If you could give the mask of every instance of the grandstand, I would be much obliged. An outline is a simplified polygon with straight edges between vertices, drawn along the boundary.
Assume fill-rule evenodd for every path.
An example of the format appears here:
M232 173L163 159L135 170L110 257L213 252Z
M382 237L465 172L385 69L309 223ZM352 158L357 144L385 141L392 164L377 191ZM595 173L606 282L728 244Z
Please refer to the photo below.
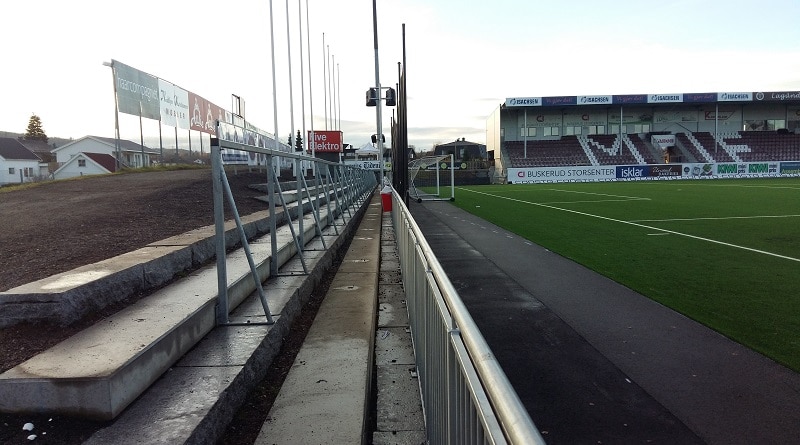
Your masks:
M531 97L508 98L487 119L487 149L497 153L496 176L509 182L631 179L622 175L623 169L638 168L636 179L653 179L662 176L677 177L696 176L696 164L703 164L703 176L796 175L800 172L800 92L648 94L630 95Z

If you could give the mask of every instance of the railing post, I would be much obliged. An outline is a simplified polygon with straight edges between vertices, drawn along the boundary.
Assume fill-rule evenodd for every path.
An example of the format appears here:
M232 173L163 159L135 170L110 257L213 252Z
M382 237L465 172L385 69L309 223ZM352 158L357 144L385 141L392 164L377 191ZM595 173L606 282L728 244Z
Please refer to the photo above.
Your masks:
M270 276L276 276L278 272L277 241L277 217L275 211L275 188L277 179L274 170L274 159L270 153L266 159L268 174L268 193L270 226L271 255L270 264Z
M216 310L216 323L219 325L228 323L228 316L227 279L226 268L226 248L224 222L224 211L222 195L223 191L221 171L224 167L222 163L220 146L218 138L212 138L211 145L212 185L215 227L215 244L218 290L218 294Z
M301 181L304 177L302 170L302 161L298 158L294 160L296 175L295 174L296 188L296 197L298 205L298 242L301 247L305 247L304 222L304 208L302 190Z

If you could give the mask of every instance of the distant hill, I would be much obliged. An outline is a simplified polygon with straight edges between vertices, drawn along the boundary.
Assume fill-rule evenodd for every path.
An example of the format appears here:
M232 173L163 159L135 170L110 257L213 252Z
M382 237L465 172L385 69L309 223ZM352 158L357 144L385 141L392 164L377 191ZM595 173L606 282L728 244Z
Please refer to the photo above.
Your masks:
M60 147L74 140L73 138L69 138L49 137L47 144L50 148L48 150ZM4 131L0 131L0 137L6 137L19 139L23 137L25 133L19 133ZM30 143L37 143L32 141L23 141L26 145ZM35 151L30 146L29 149ZM37 144L42 146L45 144Z

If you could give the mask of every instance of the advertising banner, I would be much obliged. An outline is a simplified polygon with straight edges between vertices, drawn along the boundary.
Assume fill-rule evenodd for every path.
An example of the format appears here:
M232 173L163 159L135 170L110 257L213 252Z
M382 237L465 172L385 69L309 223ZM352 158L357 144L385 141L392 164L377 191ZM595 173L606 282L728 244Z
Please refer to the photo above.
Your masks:
M795 101L800 100L800 91L787 91L785 92L759 92L755 93L754 98L757 101L774 102Z
M594 167L581 166L577 167L550 167L528 168L508 168L508 182L512 183L525 183L546 182L589 181L610 180L616 178L615 169L611 166Z
M678 103L683 102L683 94L654 94L650 95L649 94L647 99L648 103Z
M538 114L533 117L530 113L528 116L527 123L528 127L546 127L561 126L562 120L562 114Z
M160 116L160 105L158 92L159 88L157 78L112 59L112 66L114 74L118 106L118 112L158 120Z
M356 161L358 160L346 160L343 162L347 165L352 166L359 167L366 170L380 170L380 161L376 160ZM384 165L384 170L386 171L391 170L391 163L387 162Z
M687 93L683 95L683 102L688 103L702 103L715 102L717 99L718 93Z
M577 96L555 96L551 97L542 97L542 104L545 106L552 106L573 105L577 105Z
M786 162L693 163L677 164L645 165L615 165L595 167L586 166L574 167L508 168L508 183L584 182L618 180L628 181L635 180L694 179L729 178L762 177L774 177L782 175L789 175L796 176L800 175L800 161Z
M712 121L716 120L723 121L732 120L736 121L741 120L741 110L728 110L720 109L718 110L707 110L703 112L703 118L707 121Z
M508 107L534 106L542 106L542 97L518 97L516 98L507 98L505 102L507 108Z
M683 164L683 176L686 178L696 178L711 177L715 175L715 164L711 163L689 163L687 164Z
M437 170L435 169L444 170L451 170L451 162L446 162L442 161L444 162L435 163L427 166L425 169L430 170ZM456 162L452 168L454 170L466 170L469 165L465 162Z
M669 110L665 111L657 110L654 114L655 123L690 122L698 122L698 112L695 110Z
M189 117L188 92L173 84L162 79L158 79L160 104L160 114L161 122L165 125L186 129L190 129Z
M563 115L563 126L590 126L607 125L608 119L606 110L596 110L596 111L580 113L575 113L565 112Z
M800 175L800 162L780 162L780 175Z
M308 140L313 142L308 151L311 152L312 148L315 152L330 153L338 153L343 151L343 133L340 131L314 131L313 140L312 139L311 131L308 131Z
M632 95L613 95L613 103L621 105L630 104L646 104L648 97L646 94L636 94Z
M670 134L666 135L651 135L651 144L658 148L665 149L669 147L675 146L676 142L676 138L674 134Z
M622 118L622 124L653 123L653 115L646 111L640 112L624 110L622 117L619 112L615 112L614 110L610 110L608 114L608 120L609 124L616 124L620 123L620 118Z
M663 165L647 165L625 166L616 166L616 178L629 180L632 179L657 178L676 178L682 176L682 164L665 164Z
M188 96L190 110L190 129L216 135L216 121L225 122L225 110L201 97L189 91Z
M730 101L752 101L753 97L753 92L724 92L722 93L718 93L717 100L721 102Z
M577 103L581 105L607 104L611 104L613 100L612 95L602 95L598 96L597 95L593 96L577 96Z

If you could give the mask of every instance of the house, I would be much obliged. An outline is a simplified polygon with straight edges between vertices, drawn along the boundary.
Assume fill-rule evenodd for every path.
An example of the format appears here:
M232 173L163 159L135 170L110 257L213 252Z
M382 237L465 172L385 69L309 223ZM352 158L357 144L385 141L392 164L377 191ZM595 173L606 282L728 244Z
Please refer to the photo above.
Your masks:
M434 154L438 156L440 155L455 154L455 161L461 161L487 158L487 152L486 145L467 141L463 138L450 143L436 145L434 148Z
M42 177L40 171L40 164L43 161L35 154L16 139L12 138L0 138L0 185L30 182Z
M71 158L83 153L105 154L117 159L117 140L110 138L94 136L86 136L77 140L70 142L55 149L51 150L59 167L59 169L67 163ZM159 152L150 149L137 143L127 140L119 139L119 167L136 168L150 166L159 154Z
M96 153L80 152L70 158L53 173L53 179L63 179L87 175L109 174L117 171L116 160L112 155L103 153Z

